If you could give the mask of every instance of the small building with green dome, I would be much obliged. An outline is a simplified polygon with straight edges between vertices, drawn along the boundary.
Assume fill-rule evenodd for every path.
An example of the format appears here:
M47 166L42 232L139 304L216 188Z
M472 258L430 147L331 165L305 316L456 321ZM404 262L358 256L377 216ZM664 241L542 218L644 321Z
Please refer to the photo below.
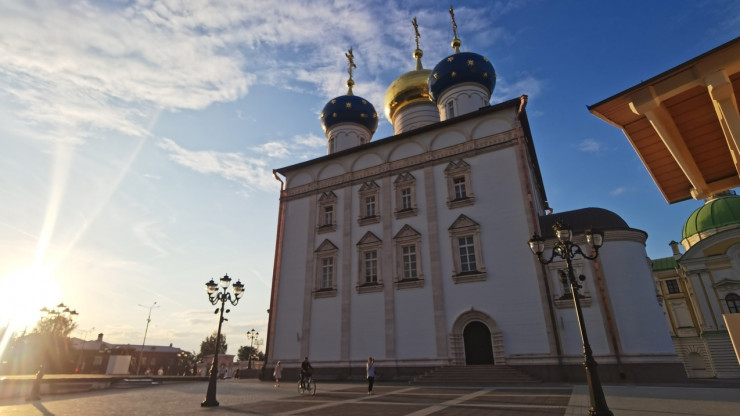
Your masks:
M683 361L688 376L694 378L740 378L740 366L732 345L725 318L726 315L740 313L740 197L730 190L708 198L705 203L691 214L683 226L681 242L670 242L674 256L652 260L653 275L676 350Z

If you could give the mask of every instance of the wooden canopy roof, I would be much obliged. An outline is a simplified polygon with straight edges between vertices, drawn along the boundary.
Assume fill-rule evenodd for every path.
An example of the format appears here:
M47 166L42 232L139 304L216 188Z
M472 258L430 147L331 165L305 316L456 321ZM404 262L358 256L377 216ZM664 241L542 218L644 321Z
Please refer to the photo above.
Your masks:
M692 198L703 199L722 191L740 187L740 117L738 101L740 94L740 36L734 40L598 103L588 107L594 115L622 129L669 204Z

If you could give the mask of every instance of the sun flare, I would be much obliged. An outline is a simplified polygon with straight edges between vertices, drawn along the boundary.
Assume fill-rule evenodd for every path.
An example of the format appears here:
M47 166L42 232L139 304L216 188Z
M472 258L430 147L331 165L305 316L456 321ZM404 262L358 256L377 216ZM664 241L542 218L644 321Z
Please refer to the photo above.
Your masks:
M26 269L13 272L0 278L0 291L3 295L3 300L0 304L0 328L7 327L8 335L18 331L32 330L41 315L40 308L45 307L52 307L60 301L61 289L58 280L50 269L42 267L31 267ZM20 296L16 295L21 287L30 288L35 288L30 296Z

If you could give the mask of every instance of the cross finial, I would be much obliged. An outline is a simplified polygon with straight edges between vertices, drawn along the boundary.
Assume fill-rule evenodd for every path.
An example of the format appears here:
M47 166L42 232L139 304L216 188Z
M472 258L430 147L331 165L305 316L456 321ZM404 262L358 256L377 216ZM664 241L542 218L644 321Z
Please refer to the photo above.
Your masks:
M348 90L348 95L352 95L352 88L354 84L353 78L353 68L357 68L354 62L354 57L352 48L351 47L345 55L348 60L348 70L349 78L347 82Z
M457 34L456 29L457 31L457 25L456 25L454 13L453 6L450 6L449 11L449 12L451 16L453 31L454 38L457 38Z
M418 25L416 17L413 18L412 23L415 31L415 35L416 49L420 49L419 44L420 34L418 29Z
M453 39L452 44L451 44L455 51L455 53L459 53L460 51L460 47L461 41L458 39L457 34L457 26L455 20L454 12L452 6L450 6L449 11L451 18L454 38Z

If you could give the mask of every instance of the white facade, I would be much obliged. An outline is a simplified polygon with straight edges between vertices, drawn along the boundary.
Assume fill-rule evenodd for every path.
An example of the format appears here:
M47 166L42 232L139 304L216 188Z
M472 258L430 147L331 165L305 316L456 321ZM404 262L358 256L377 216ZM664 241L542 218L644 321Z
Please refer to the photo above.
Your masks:
M524 108L527 97L512 100L354 148L277 170L285 179L281 201L267 349L268 366L279 360L288 368L295 368L306 355L323 374L344 374L373 356L379 368L393 368L397 375L439 366L487 363L527 366L581 365L582 346L572 302L564 301L556 262L543 267L527 248L527 240L540 230L548 206ZM654 293L645 248L645 233L625 227L608 230L598 261L575 260L585 279L584 313L594 354L601 365L672 364L678 363Z

